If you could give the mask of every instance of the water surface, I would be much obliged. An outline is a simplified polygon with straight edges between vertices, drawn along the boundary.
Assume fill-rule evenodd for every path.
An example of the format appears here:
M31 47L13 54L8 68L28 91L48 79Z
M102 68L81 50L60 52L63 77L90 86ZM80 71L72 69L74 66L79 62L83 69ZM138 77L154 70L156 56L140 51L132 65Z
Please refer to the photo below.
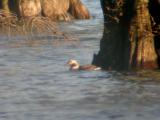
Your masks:
M78 71L72 72L68 70L68 66L66 66L66 62L71 58L77 59L82 64L86 64L91 63L93 54L98 52L100 39L101 39L103 31L103 18L99 3L99 0L83 0L89 9L93 17L91 20L80 21L75 21L67 23L60 23L60 29L78 38L78 41L74 42L61 42L58 44L53 40L46 40L26 41L22 39L18 40L11 38L5 41L1 36L0 47L0 120L159 120L160 116L160 81L159 83L160 76L159 71L120 72L110 71ZM24 44L18 44L19 41Z

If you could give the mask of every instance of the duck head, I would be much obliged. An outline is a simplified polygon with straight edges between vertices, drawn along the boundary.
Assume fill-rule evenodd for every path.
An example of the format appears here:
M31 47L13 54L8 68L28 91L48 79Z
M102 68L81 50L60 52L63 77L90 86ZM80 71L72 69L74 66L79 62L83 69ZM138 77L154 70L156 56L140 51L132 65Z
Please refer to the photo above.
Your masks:
M68 61L67 64L70 65L70 70L77 70L81 67L80 66L79 64L76 60L72 59Z

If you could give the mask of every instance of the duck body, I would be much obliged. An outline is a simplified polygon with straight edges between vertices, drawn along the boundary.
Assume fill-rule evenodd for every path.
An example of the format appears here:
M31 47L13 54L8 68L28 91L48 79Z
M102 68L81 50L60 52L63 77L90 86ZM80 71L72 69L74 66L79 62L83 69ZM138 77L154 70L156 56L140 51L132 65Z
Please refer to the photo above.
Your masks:
M97 66L91 64L83 65L84 66L79 65L79 63L75 60L72 59L68 61L67 64L70 65L70 70L91 70L92 71L101 70L101 68Z
M89 64L88 65L84 65L79 67L79 70L96 70L94 71L98 70L101 70L101 68L97 66Z

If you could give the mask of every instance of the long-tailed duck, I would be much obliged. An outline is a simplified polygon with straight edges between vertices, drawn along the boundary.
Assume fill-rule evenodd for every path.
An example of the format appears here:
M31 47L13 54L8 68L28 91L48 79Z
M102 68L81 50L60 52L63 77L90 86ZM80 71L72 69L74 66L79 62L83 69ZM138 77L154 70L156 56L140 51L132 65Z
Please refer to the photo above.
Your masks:
M72 59L68 61L67 64L70 65L70 70L101 70L101 68L97 66L91 64L80 66L79 64L76 60Z

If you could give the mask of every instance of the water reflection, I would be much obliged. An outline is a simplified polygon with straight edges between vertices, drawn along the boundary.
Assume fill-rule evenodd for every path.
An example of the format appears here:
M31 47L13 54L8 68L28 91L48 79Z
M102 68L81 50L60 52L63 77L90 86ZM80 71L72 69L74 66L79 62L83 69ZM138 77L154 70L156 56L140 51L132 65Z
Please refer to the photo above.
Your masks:
M99 16L100 11L99 0L92 2L88 0L84 0L92 11L96 11L92 14L96 17L91 20L83 22L81 21L75 21L72 23L61 23L63 30L73 34L80 39L76 44L71 44L70 42L56 46L48 40L43 40L46 41L35 45L28 45L25 40L20 41L24 44L17 45L18 41L4 40L0 40L0 120L152 120L150 119L159 120L160 102L160 92L159 71L118 72L114 71L79 71L71 72L65 64L70 58L78 59L82 64L91 63L93 53L98 51L99 47L99 43L103 30L103 20L102 16Z

